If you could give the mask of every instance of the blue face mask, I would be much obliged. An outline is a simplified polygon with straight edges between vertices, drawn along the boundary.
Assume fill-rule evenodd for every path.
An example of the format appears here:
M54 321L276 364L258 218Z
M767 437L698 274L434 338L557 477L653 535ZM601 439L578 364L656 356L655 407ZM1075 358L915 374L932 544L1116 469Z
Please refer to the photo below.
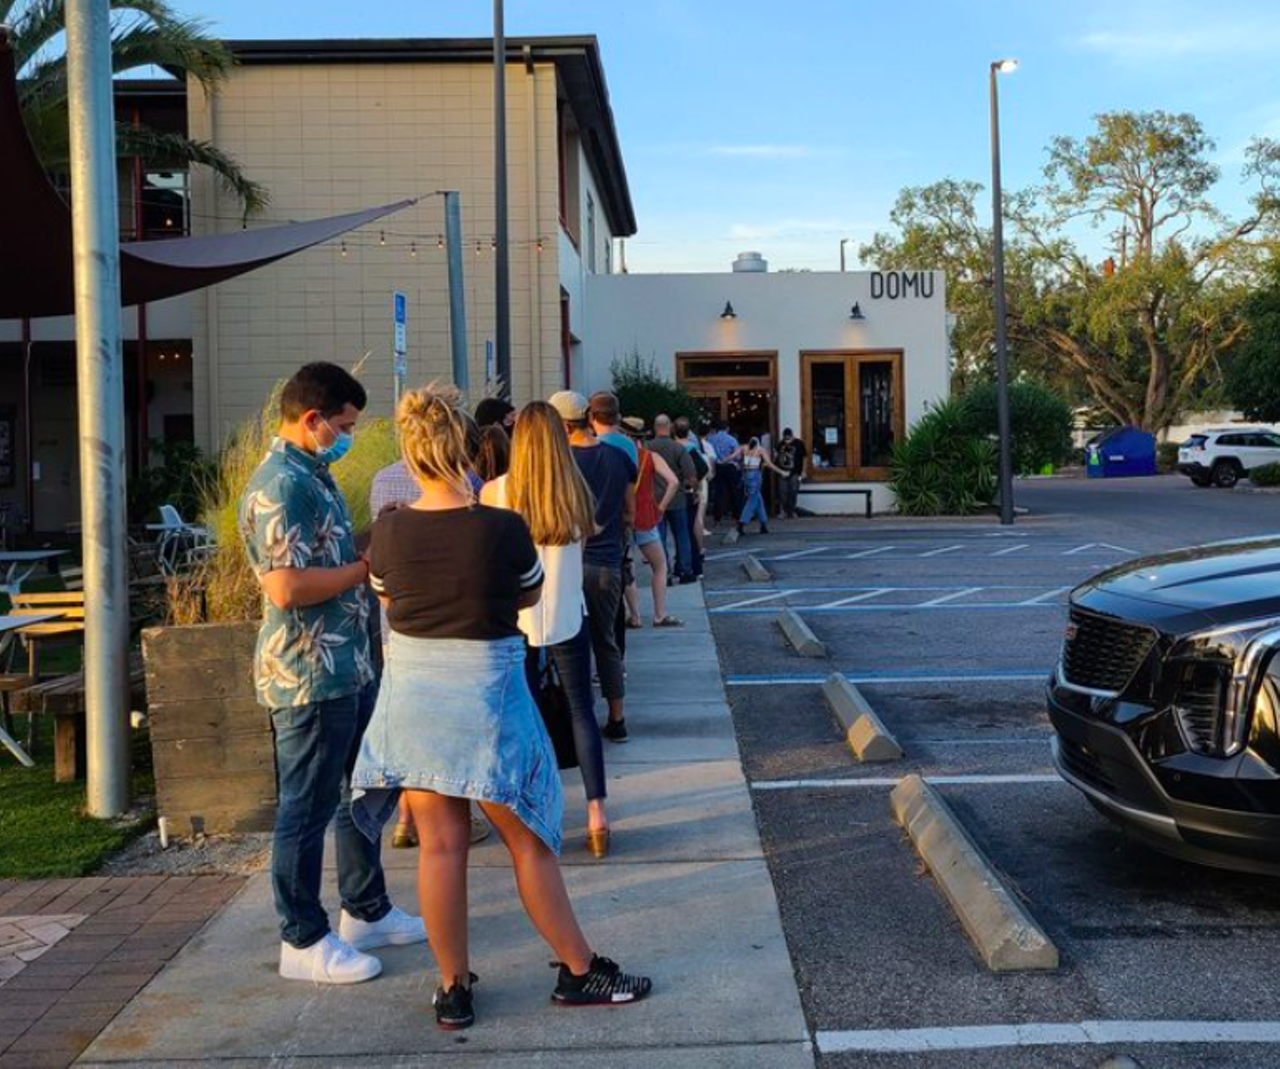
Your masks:
M325 424L335 436L335 440L330 446L320 447L317 439L317 450L315 456L322 463L332 465L338 462L348 454L353 445L354 439L350 432L335 432L326 419Z

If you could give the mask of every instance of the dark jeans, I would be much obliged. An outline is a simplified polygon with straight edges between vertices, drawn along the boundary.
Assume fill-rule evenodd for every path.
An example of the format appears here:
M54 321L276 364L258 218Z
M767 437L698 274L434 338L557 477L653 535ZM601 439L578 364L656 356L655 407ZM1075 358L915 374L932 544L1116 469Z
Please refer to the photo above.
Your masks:
M667 556L669 572L683 581L692 579L694 574L691 547L691 531L686 509L670 511L665 514L660 529L662 533L663 546ZM667 539L669 533L675 544L674 561L668 548Z
M703 552L699 545L696 529L698 508L696 496L691 496L685 511L689 534L691 567L694 577L701 577L703 573Z
M741 471L736 465L724 463L717 465L714 479L712 480L713 516L716 522L720 522L725 515L736 521L740 513L742 504L741 485Z
M798 474L793 473L779 478L780 492L780 499L779 514L791 517L796 516L797 498L800 485L800 478Z
M607 795L601 734L595 713L591 673L591 639L586 619L575 638L544 648L530 648L526 664L531 689L536 695L543 652L547 653L552 659L568 698L575 748L588 801L602 799Z
M379 843L372 843L356 829L350 815L350 776L377 697L377 684L371 684L361 691L341 698L272 710L279 794L272 855L272 883L284 941L303 950L327 936L331 928L320 898L325 834L331 819L335 823L338 880L341 905L358 920L377 921L392 908L386 892Z
M584 595L587 607L590 640L602 693L605 698L615 700L625 696L622 656L617 644L615 626L621 595L621 572L619 567L584 563Z

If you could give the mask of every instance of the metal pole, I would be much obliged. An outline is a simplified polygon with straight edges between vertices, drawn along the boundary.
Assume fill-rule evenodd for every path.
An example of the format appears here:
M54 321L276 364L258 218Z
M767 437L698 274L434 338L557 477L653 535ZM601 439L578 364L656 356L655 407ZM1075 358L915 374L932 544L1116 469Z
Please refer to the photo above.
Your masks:
M846 257L845 248L847 239L841 239L840 244L840 272L843 273L846 271Z
M998 64L993 63L990 68L990 99L993 217L993 266L998 415L1000 524L1007 525L1014 524L1011 435L1004 270L1003 224L997 79Z
M469 390L469 368L463 270L460 203L460 194L456 191L444 191L450 320L450 331L453 375L455 384L465 393Z
M85 674L87 735L88 811L94 817L115 817L127 810L129 798L128 677L129 612L126 581L125 436L115 137L109 0L70 0L66 7L66 47L70 125L70 157L77 362L83 565L85 596Z
M495 215L496 219L495 300L496 375L499 380L501 396L509 400L511 396L511 360L509 251L507 171L505 57L504 0L494 0L494 115L495 137Z

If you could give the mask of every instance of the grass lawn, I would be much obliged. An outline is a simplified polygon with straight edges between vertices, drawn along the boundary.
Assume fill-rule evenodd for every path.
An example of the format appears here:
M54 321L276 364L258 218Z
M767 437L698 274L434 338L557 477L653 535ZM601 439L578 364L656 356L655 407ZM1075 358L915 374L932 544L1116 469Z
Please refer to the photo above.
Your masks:
M152 825L151 813L142 814L133 822L95 820L84 815L85 783L55 784L53 772L51 718L41 717L35 769L25 769L0 746L0 878L33 879L83 876L92 872L107 855L123 846ZM144 730L133 733L133 799L150 797L154 791L149 740ZM19 717L17 724L19 738L25 737L25 721Z

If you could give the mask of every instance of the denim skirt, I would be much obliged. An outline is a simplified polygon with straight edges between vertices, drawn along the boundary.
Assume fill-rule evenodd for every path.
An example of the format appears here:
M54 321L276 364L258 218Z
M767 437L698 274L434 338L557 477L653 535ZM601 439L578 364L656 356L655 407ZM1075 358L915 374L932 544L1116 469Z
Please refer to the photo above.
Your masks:
M525 677L525 642L522 636L492 641L415 638L391 632L376 707L363 738L352 777L352 817L358 828L375 842L395 809L401 789L420 790L506 806L557 855L560 851L563 810L562 786L553 748Z

